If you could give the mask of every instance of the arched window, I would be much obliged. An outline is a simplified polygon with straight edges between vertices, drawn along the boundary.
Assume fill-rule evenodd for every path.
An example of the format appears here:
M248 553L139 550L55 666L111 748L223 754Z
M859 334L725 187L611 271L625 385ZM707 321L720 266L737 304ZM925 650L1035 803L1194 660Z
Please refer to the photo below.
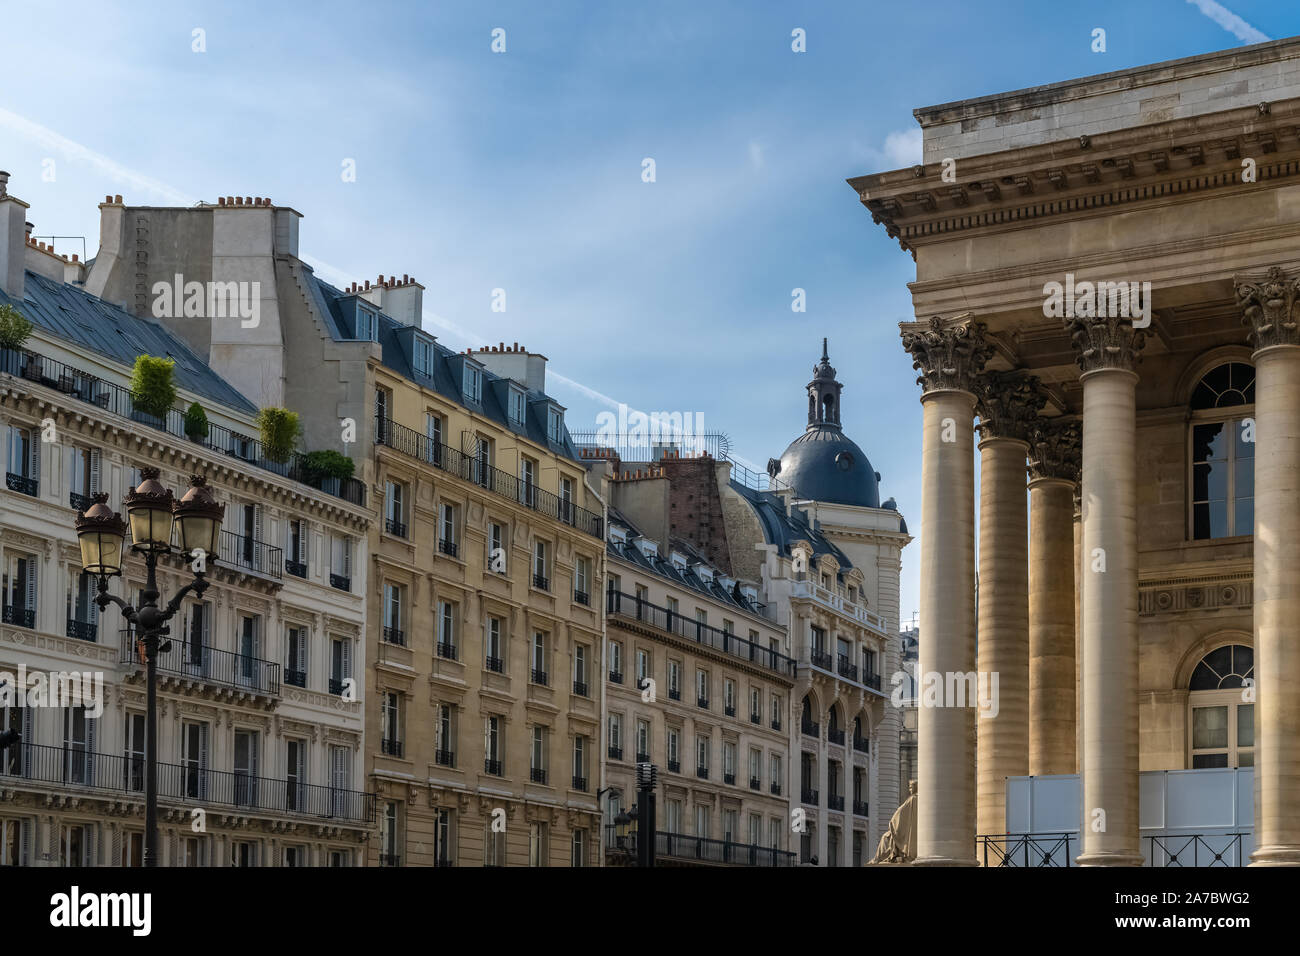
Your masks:
M1191 538L1196 540L1253 534L1254 425L1253 416L1255 369L1247 363L1229 362L1215 367L1205 374L1195 388L1191 399L1190 472Z
M1195 669L1189 684L1189 753L1191 769L1253 766L1254 726L1254 705L1243 701L1243 687L1247 680L1253 680L1253 651L1251 647L1235 644L1220 647L1205 655Z

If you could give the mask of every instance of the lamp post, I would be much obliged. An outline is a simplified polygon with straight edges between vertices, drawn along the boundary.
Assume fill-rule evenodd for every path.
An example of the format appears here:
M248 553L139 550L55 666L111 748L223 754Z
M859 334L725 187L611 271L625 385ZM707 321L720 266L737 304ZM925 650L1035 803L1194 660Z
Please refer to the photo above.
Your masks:
M160 485L158 468L143 468L141 485L123 497L132 533L132 549L144 556L148 576L138 609L108 592L108 578L121 575L127 523L107 505L108 494L97 493L90 508L78 515L75 525L81 548L84 572L98 576L97 604L102 612L111 603L119 607L145 654L147 674L147 701L145 749L146 779L145 867L157 866L157 739L156 678L158 653L170 650L170 641L163 640L170 630L166 623L175 615L187 593L201 596L208 586L205 563L217 554L225 506L216 502L202 475L193 475L190 488L182 499L174 502L172 492ZM173 552L171 544L173 521L179 528L180 547L174 552L195 558L191 568L196 579L182 588L164 608L160 608L156 572L158 557Z

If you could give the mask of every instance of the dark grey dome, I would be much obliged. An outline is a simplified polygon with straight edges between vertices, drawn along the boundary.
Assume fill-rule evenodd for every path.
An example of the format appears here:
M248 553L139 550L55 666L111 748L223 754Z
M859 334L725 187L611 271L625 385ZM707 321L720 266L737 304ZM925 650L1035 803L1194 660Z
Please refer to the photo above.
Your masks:
M879 508L879 477L863 451L843 433L840 418L840 394L842 386L829 362L825 338L822 357L808 386L808 427L804 434L791 443L778 461L769 462L769 473L780 483L791 487L803 498L830 503Z
M791 443L781 457L777 480L794 488L800 496L822 502L878 508L880 504L877 476L865 454L856 443L844 435L839 427L824 425L811 426L804 434Z

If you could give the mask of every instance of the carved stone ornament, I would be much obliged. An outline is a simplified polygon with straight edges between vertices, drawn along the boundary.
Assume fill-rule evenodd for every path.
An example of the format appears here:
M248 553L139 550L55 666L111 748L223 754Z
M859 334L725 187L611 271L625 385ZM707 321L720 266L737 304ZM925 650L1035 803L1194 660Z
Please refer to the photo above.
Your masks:
M1134 328L1131 318L1113 317L1077 317L1064 318L1065 326L1076 352L1076 362L1083 373L1105 369L1134 370L1140 352L1145 343L1145 332Z
M1243 321L1250 329L1250 339L1257 349L1280 345L1300 345L1300 329L1294 315L1294 308L1300 287L1300 274L1289 272L1278 266L1272 266L1263 274L1242 275L1234 278L1238 305L1243 309Z
M903 347L913 358L913 367L920 372L917 381L925 392L941 390L959 390L973 393L975 376L981 371L995 348L986 338L986 324L970 319L967 314L949 319L936 316L926 321L899 324Z
M976 409L981 422L977 427L983 438L1010 438L1028 442L1031 428L1038 419L1037 412L1047 402L1036 377L1000 371L991 371L978 376L975 381Z
M1079 482L1081 469L1081 430L1079 422L1073 419L1037 419L1030 431L1030 448L1028 462L1028 472L1031 480L1053 478Z

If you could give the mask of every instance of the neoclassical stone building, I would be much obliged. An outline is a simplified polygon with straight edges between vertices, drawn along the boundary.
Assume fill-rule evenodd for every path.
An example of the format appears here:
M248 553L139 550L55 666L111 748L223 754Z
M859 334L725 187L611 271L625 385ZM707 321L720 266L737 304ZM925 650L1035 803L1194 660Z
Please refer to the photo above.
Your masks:
M1003 832L1006 776L1081 773L1081 865L1140 864L1139 771L1254 767L1254 863L1300 864L1300 698L1300 655L1295 652L1300 602L1300 330L1294 308L1300 285L1300 42L1295 38L915 111L924 132L924 164L849 181L872 216L916 260L915 322L902 325L903 344L919 372L922 408L921 673L998 673L999 714L984 720L968 705L919 707L919 863L972 865L976 833ZM978 442L980 498L972 491Z

